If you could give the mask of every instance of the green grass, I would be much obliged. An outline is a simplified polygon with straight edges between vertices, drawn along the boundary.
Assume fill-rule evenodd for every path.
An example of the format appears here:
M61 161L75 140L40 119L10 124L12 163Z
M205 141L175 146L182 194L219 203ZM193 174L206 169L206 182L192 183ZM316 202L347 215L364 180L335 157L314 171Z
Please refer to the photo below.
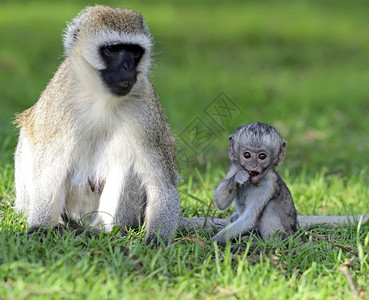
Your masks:
M179 187L183 214L187 216L211 216L214 210L212 196L217 185L222 179L229 165L227 154L227 138L240 125L257 121L273 124L288 142L286 160L278 170L290 188L299 214L353 214L369 212L368 166L369 90L369 25L367 1L284 1L180 2L160 1L156 3L139 2L101 1L112 6L126 5L142 12L156 41L154 61L151 77L178 141L178 169L184 181ZM0 6L0 298L5 299L102 299L191 298L304 299L346 299L351 297L349 283L338 267L347 259L354 257L350 273L356 280L356 288L363 287L362 296L369 300L368 279L369 226L364 224L334 229L315 228L312 232L336 243L354 246L357 256L323 240L290 238L287 244L250 246L249 250L236 252L218 247L209 241L210 234L179 231L172 246L153 249L142 242L144 230L132 231L126 236L117 238L109 234L92 239L67 233L63 236L52 233L43 239L18 235L26 230L26 222L14 214L12 206L15 195L13 180L13 156L17 132L12 122L14 115L33 105L63 59L61 36L67 22L85 6L85 1L3 1ZM219 93L224 93L239 109L220 126L206 114L206 108L218 99ZM185 144L183 132L195 120L200 120L213 130L207 137L211 143L204 149L191 142ZM231 214L233 208L216 215L225 217Z

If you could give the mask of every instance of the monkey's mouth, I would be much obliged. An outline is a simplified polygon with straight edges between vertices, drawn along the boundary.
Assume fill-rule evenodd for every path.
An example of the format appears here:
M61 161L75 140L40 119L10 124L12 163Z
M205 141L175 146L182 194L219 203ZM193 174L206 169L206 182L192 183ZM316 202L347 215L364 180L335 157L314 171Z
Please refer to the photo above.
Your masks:
M261 173L256 171L250 171L249 173L251 178L251 182L254 183L258 182L258 181L261 177Z
M119 96L124 96L128 94L131 90L134 84L134 83L127 81L123 81L118 83L112 88L113 93L114 93Z

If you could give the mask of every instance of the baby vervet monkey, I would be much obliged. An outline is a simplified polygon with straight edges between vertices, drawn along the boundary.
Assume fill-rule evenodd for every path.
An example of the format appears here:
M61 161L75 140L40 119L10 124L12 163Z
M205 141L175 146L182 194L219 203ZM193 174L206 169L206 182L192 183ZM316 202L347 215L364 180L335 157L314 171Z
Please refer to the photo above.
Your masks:
M261 123L255 123L238 128L229 139L229 156L232 162L231 166L225 178L217 187L214 198L215 206L221 210L227 209L235 199L236 212L230 219L210 218L206 217L182 218L180 226L187 229L193 229L202 228L212 233L214 227L223 229L211 239L221 244L225 244L227 240L237 238L253 229L259 233L263 239L271 239L278 230L277 237L284 237L295 232L298 226L303 229L313 226L327 227L335 226L354 225L358 222L364 223L369 220L369 214L353 215L300 215L296 216L296 210L290 193L286 185L274 168L283 162L286 143L272 126Z
M231 166L225 178L218 186L215 192L214 201L216 207L220 210L224 210L229 207L234 199L237 212L231 216L231 224L227 226L211 239L221 244L225 244L227 240L237 238L254 229L263 239L270 240L273 236L284 237L292 234L297 231L297 214L290 191L274 168L282 164L285 154L286 142L281 137L275 128L265 123L255 123L239 127L236 132L229 137L229 157L232 162Z

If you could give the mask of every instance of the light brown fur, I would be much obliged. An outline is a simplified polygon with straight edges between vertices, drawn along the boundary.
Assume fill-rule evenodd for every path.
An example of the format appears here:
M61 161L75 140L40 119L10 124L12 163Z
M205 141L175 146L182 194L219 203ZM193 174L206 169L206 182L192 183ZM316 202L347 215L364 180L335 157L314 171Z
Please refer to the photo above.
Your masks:
M71 22L65 36L66 57L34 106L17 116L16 123L20 130L18 146L15 154L16 204L17 210L27 213L29 227L56 226L62 213L67 212L72 219L79 219L85 215L90 215L92 224L109 231L116 225L122 226L122 232L127 227L138 225L147 222L147 241L155 239L157 232L164 241L176 230L179 222L179 199L176 187L178 176L174 169L175 140L166 122L166 118L148 76L150 64L151 39L147 28L140 14L126 9L114 9L103 6L94 6L86 9ZM111 43L136 44L145 49L143 56L137 67L137 80L128 94L121 96L113 95L100 78L100 71L105 68L99 52L101 45L110 45Z

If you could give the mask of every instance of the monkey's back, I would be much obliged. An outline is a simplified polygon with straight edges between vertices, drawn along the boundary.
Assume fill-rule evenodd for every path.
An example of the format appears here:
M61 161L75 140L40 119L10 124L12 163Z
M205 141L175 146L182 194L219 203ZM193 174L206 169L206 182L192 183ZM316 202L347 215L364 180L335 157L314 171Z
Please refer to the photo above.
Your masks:
M291 193L286 184L277 172L275 172L276 176L277 174L276 187L273 197L268 205L272 205L274 210L278 211L276 215L280 216L280 222L288 231L287 233L291 234L297 231L297 212L293 200Z
M44 144L45 145L50 143L52 139L59 135L64 134L63 131L68 131L72 128L67 128L64 126L59 126L61 123L66 124L70 124L66 120L66 118L70 118L66 104L65 98L67 99L72 90L73 80L68 74L68 70L70 66L69 62L66 58L48 84L38 100L34 105L17 116L15 122L19 128L25 131L30 142L34 145Z

